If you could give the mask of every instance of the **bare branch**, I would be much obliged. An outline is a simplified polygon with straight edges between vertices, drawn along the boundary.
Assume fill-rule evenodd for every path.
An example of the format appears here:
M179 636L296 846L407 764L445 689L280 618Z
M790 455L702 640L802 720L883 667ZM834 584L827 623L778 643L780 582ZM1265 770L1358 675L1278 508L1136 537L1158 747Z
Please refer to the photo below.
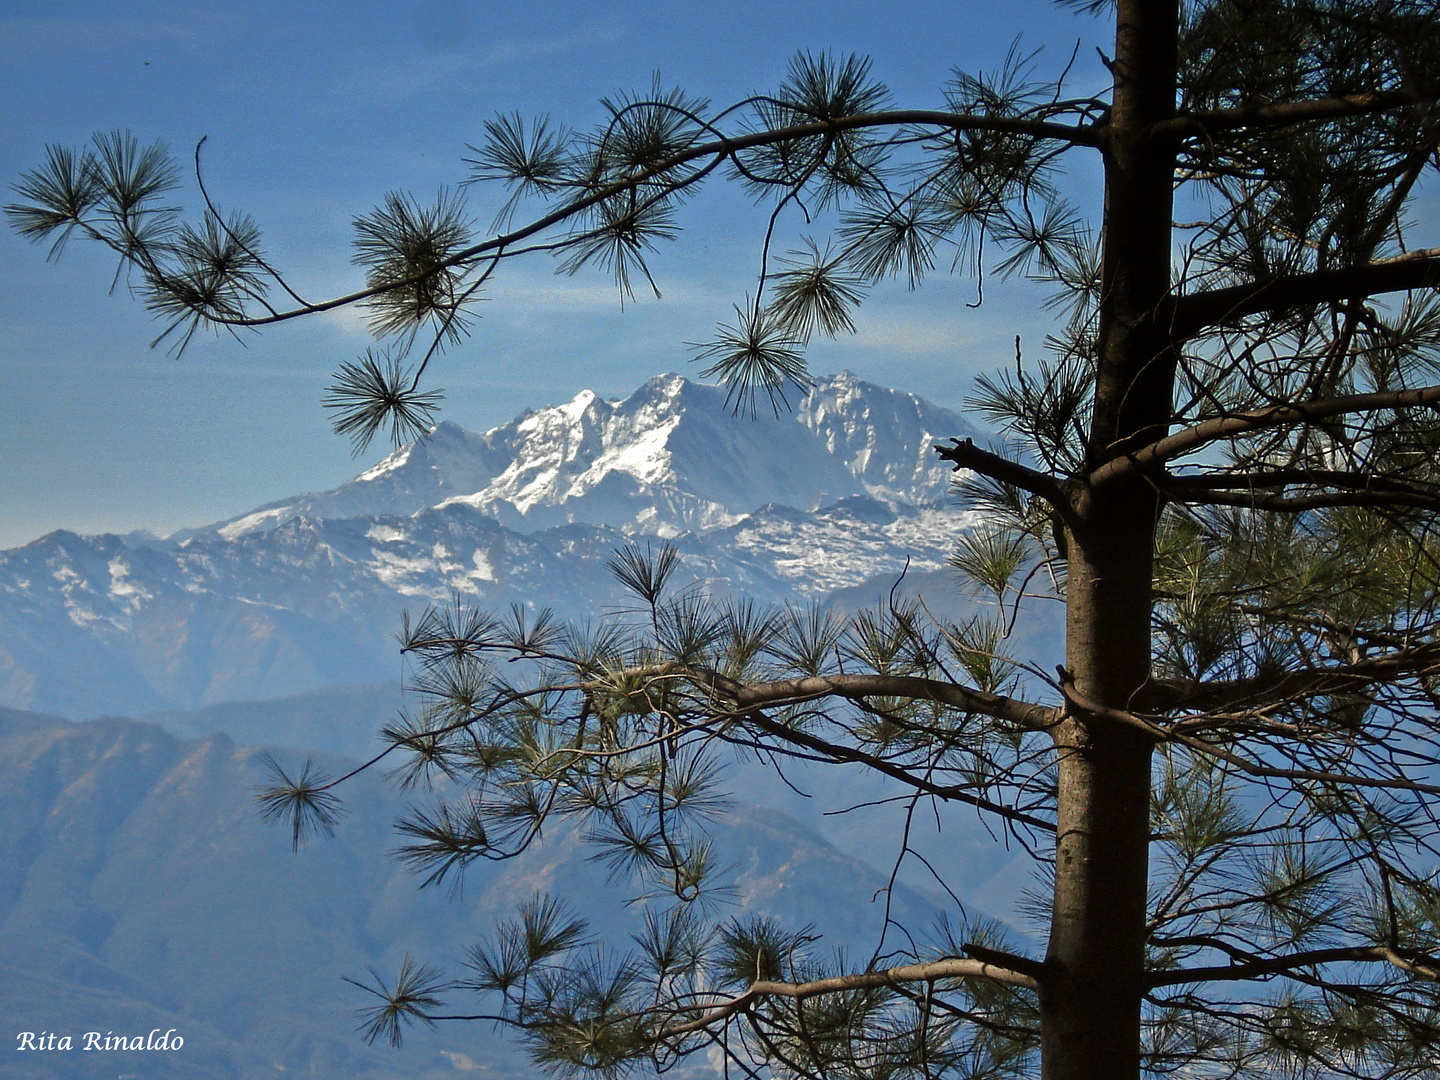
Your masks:
M1052 476L1035 470L976 446L970 438L962 439L952 439L953 446L935 444L934 449L941 459L954 463L955 470L968 469L1040 496L1062 513L1069 508L1069 501L1060 482Z

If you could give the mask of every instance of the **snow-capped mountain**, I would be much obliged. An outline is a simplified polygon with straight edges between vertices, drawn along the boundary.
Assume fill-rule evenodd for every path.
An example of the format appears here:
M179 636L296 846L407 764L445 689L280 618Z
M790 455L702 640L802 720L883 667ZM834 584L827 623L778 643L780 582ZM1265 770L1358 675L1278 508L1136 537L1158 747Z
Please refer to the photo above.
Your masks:
M301 516L334 518L413 513L448 501L467 505L519 532L531 533L561 524L582 523L667 536L731 525L759 506L774 502L809 511L848 496L861 495L918 505L945 499L948 478L929 447L937 439L974 433L958 414L932 405L917 396L876 386L845 372L819 379L791 414L746 419L731 414L721 387L696 384L676 374L656 376L623 401L605 401L587 389L565 404L529 412L481 435L442 421L429 439L402 448L338 489L270 504L215 528L227 540Z
M562 617L598 617L626 603L604 567L613 550L630 539L668 538L679 549L685 574L712 591L774 602L817 600L870 580L941 569L956 533L970 520L945 500L949 476L930 449L937 439L974 434L957 414L844 374L821 380L793 414L751 422L726 411L723 391L672 375L654 378L622 402L605 402L587 391L561 406L531 412L481 435L444 423L429 438L401 449L338 489L282 501L167 543L58 532L0 555L0 704L77 716L184 707L395 678L400 672L393 639L403 609L451 602L554 607Z

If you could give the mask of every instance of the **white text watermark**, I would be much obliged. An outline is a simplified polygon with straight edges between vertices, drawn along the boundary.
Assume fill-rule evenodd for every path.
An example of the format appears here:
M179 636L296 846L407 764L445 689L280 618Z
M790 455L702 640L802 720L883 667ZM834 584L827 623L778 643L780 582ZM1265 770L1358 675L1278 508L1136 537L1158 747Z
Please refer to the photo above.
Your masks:
M128 1050L133 1051L166 1051L181 1050L185 1039L173 1028L166 1030L155 1028L147 1034L129 1034L112 1032L86 1031L77 1036L47 1031L23 1031L16 1034L16 1050L99 1051Z

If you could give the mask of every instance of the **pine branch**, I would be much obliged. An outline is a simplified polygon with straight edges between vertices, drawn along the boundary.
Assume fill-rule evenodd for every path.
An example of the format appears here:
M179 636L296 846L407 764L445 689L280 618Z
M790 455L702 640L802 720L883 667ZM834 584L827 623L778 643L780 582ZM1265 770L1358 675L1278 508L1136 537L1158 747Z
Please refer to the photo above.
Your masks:
M1372 946L1315 950L1282 956L1249 959L1223 966L1172 970L1150 976L1146 981L1151 988L1203 982L1250 980L1271 975L1289 975L1297 969L1335 963L1380 962L1388 963L1410 974L1429 981L1440 981L1440 961L1418 954L1415 959L1407 959L1396 950L1388 947ZM1239 950L1232 950L1237 957L1246 955ZM1221 947L1219 942L1210 942L1210 947Z
M1153 140L1172 140L1190 138L1210 138L1221 132L1239 129L1272 129L1306 123L1390 111L1407 106L1433 104L1435 99L1408 89L1399 89L1308 100L1184 113L1151 125L1144 135Z
M959 684L917 677L879 674L831 674L752 685L746 685L707 669L693 669L697 679L734 699L742 708L765 707L829 697L859 698L868 696L899 697L919 701L931 701L1010 722L1023 729L1034 731L1048 731L1061 717L1056 708L985 692Z
M1174 299L1160 317L1177 343L1186 341L1213 327L1223 325L1251 315L1307 305L1334 302L1392 292L1440 287L1440 248L1427 248L1369 264L1273 277L1269 279L1190 294Z
M1189 505L1224 505L1283 512L1297 512L1341 506L1410 506L1421 509L1440 510L1440 492L1431 485L1421 486L1376 473L1338 470L1294 468L1290 469L1264 469L1251 472L1189 475L1167 475L1154 481L1157 488L1170 500ZM1340 491L1297 496L1284 496L1283 489L1293 486L1336 488Z
M1181 430L1108 462L1094 471L1088 479L1092 487L1099 488L1137 472L1148 472L1168 461L1192 452L1214 442L1280 426L1310 422L1336 416L1440 405L1440 384L1420 388L1352 395L1277 406L1215 418Z
M438 272L470 264L482 256L499 254L617 195L633 191L689 163L711 158L711 168L747 149L858 130L877 128L923 127L956 132L990 132L1028 136L1077 146L1102 147L1106 138L1103 128L1095 124L1071 125L1019 117L962 114L931 110L895 110L847 116L717 139L674 153L611 183L600 186L521 227L453 253L425 271L330 299L259 317L213 320L223 325L258 326L274 324L367 301L388 292L400 291L428 280ZM699 173L673 183L676 191L699 179Z
M1083 697L1073 688L1073 680L1062 676L1061 688L1072 711L1083 717L1121 725L1134 729L1156 741L1177 743L1197 752L1232 765L1248 775L1262 779L1278 779L1345 786L1416 792L1431 795L1440 795L1440 786L1394 777L1378 777L1322 770L1273 767L1252 761L1214 742L1185 733L1179 724L1164 724L1130 711L1105 707ZM1336 692L1336 687L1313 689L1301 696L1310 697ZM1353 692L1353 686L1346 684L1345 690ZM1255 680L1256 685L1270 680ZM1213 722L1213 717L1204 717L1206 721Z
M1033 816L1022 810L987 799L958 786L937 784L926 776L855 748L831 742L804 731L775 722L756 708L742 714L746 721L773 738L808 750L825 760L860 764L924 793L943 800L961 802L997 815L1007 820L1046 832L1055 832L1055 823ZM717 736L728 743L742 743L733 736L722 732ZM744 741L743 745L757 747L761 744Z
M1387 632L1370 629L1353 624L1345 623L1314 613L1299 615L1292 612L1284 612L1256 605L1241 604L1237 610L1244 614L1319 630L1344 640L1355 640L1402 649L1410 647L1413 643L1410 637L1397 632Z
M1001 967L983 960L954 958L933 962L898 966L882 971L856 973L799 983L772 981L756 981L744 992L717 1006L691 1006L690 1010L707 1010L701 1017L664 1029L663 1037L672 1038L701 1030L748 1009L764 997L781 997L802 1000L821 995L892 986L916 982L932 983L944 979L977 977L1034 990L1040 990L1043 965L1020 957L1010 957L1012 967Z
M1206 474L1169 474L1156 482L1167 493L1190 490L1229 490L1240 489L1255 490L1276 489L1291 486L1334 487L1339 489L1425 495L1430 493L1409 483L1382 474L1349 470L1298 468L1274 468L1243 472L1226 472Z
M1164 483L1157 485L1172 501L1189 505L1229 506L1283 513L1302 513L1315 510L1350 506L1359 507L1403 506L1440 512L1440 496L1415 493L1376 491L1349 491L1296 496L1286 496L1275 493L1261 494L1253 490L1246 492L1216 489L1194 488L1170 491Z
M1440 671L1440 643L1429 643L1397 650L1382 656L1368 657L1350 664L1245 679L1186 685L1158 680L1153 681L1143 694L1146 706L1174 710L1192 710L1204 714L1240 709L1252 711L1315 697L1357 692L1373 684L1398 678L1430 675Z

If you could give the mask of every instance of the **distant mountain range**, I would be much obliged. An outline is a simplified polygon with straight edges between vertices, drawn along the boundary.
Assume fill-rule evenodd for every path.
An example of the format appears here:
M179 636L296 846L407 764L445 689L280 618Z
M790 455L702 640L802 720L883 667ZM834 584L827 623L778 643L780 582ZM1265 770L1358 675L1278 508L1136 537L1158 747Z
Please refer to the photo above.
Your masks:
M729 414L722 390L662 375L619 402L586 393L479 435L447 423L334 490L282 500L235 518L168 537L54 534L0 554L0 1011L15 1032L134 1034L173 1028L187 1040L183 1053L5 1051L5 1075L36 1080L255 1080L276 1077L433 1080L474 1074L498 1080L534 1074L489 1025L460 1024L417 1033L403 1052L366 1047L352 1030L365 994L341 981L373 965L391 975L407 952L459 976L454 959L537 890L582 900L597 937L623 949L637 916L574 835L558 830L520 860L472 868L460 897L424 890L390 858L392 820L408 800L368 772L346 786L348 813L336 836L291 855L285 830L261 825L252 796L264 776L256 743L301 749L332 773L374 748L373 733L403 702L394 634L402 612L444 602L553 607L564 618L599 617L625 603L603 566L619 544L673 542L689 581L716 592L850 609L876 602L899 582L943 616L966 610L944 565L957 532L978 522L953 506L933 442L976 434L959 415L844 374L820 380L792 415L748 421ZM903 943L882 937L885 910L912 933L964 903L1007 919L1030 872L1027 856L1008 850L967 814L911 825L892 785L856 769L732 763L724 785L734 801L712 833L736 899L727 915L768 914L860 959ZM902 833L916 856L896 865Z
M624 602L603 564L627 538L666 539L681 551L683 572L715 593L745 594L766 602L823 601L871 583L877 595L904 572L923 578L943 567L957 530L974 522L947 499L949 476L932 451L935 441L976 434L960 415L845 373L820 379L792 414L748 420L730 414L722 390L673 375L657 376L623 401L607 402L586 390L564 405L531 412L481 435L446 422L335 490L282 500L233 519L167 538L56 533L0 554L0 704L74 717L180 709L396 679L401 671L393 639L402 611L450 601L553 607L563 618L596 617Z

